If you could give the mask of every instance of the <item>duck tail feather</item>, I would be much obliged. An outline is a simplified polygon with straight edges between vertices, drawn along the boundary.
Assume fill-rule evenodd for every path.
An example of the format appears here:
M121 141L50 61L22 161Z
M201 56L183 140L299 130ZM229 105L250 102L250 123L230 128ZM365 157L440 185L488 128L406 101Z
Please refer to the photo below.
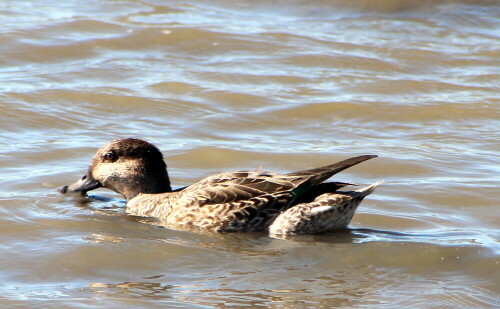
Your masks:
M380 180L370 185L354 191L362 194L360 195L364 197L372 193L376 188L378 186L385 181L382 180Z
M378 156L375 155L364 155L351 158L329 165L317 168L310 169L289 173L286 175L291 176L298 176L307 178L307 181L312 185L318 184L326 180L336 174L350 167L370 159Z

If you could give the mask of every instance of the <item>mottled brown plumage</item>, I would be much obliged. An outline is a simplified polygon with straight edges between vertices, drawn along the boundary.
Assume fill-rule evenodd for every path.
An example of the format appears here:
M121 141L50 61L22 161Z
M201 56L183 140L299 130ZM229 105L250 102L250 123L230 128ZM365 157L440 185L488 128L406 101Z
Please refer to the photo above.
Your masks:
M368 155L351 158L334 164L318 168L283 174L260 171L240 171L217 174L180 190L172 191L167 171L161 152L152 144L138 139L128 138L109 142L98 150L92 161L87 174L78 182L62 190L87 192L99 187L106 187L123 195L127 200L127 212L134 215L159 218L166 226L179 229L194 228L219 232L234 232L268 230L274 235L285 235L323 232L346 227L362 199L374 190L378 183L356 191L341 192L337 190L349 184L338 182L323 182L340 171L376 156Z
M371 193L381 182L381 180L371 185L355 191L327 193L321 195L317 197L311 202L298 204L289 208L278 216L274 221L269 228L269 233L274 236L281 235L286 235L309 234L318 233L346 228L350 222L358 206L366 195Z

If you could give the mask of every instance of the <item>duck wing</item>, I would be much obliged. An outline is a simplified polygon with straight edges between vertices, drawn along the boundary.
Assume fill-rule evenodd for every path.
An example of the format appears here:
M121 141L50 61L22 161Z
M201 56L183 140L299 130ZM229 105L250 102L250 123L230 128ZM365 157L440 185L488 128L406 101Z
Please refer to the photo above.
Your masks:
M291 191L296 187L295 183L299 177L282 175L268 172L254 171L238 171L214 175L206 178L199 182L184 189L178 199L188 198L193 202L198 201L198 206L209 204L221 204L245 200L264 195Z
M377 157L373 155L365 155L344 160L337 163L317 168L304 170L285 174L278 174L270 172L258 171L240 171L224 173L208 177L199 182L184 189L180 193L178 202L185 204L196 204L199 206L213 204L222 204L246 200L265 195L273 195L284 192L291 192L296 196L301 197L313 187L328 179L338 172L372 158ZM344 183L333 183L340 187L348 185Z

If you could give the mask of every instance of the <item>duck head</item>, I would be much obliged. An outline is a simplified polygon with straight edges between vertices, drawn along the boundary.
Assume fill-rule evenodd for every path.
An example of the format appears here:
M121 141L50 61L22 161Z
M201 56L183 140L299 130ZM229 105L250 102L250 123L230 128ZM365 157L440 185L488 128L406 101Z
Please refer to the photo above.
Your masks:
M143 140L132 138L126 138L109 142L99 149L92 160L87 173L82 179L71 185L61 188L62 193L80 192L84 194L89 191L102 187L110 189L122 195L128 200L141 193L160 193L172 191L166 165L162 155L158 148L151 144Z

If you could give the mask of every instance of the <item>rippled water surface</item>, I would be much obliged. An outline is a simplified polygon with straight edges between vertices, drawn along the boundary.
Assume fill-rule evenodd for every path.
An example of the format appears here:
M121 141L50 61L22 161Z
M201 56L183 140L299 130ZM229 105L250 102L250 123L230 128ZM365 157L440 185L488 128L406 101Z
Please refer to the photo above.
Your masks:
M495 1L332 0L328 1L171 1L145 0L35 1L9 0L0 2L0 250L0 307L54 308L215 308L232 307L308 308L355 307L386 308L495 308L500 302L500 214L499 205L500 161L500 62L500 5ZM263 167L277 173L324 165L355 155L376 153L379 157L341 173L334 179L367 184L383 178L384 184L362 203L348 231L275 240L264 233L211 235L170 230L125 214L123 201L111 191L99 190L94 194L114 199L84 203L60 195L55 189L81 178L95 150L108 140L132 136L156 143L165 155L174 186L185 186L216 172Z

